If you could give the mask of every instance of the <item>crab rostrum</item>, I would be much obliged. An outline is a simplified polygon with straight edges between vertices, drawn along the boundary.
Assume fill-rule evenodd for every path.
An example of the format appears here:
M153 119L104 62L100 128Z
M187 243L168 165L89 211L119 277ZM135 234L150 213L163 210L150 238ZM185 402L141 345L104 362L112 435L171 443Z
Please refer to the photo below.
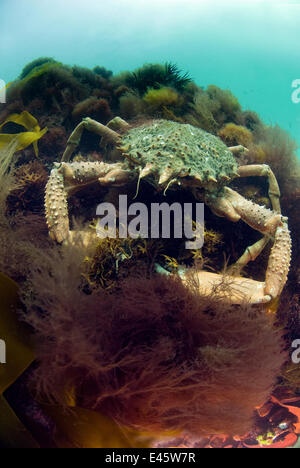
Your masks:
M228 148L219 138L191 125L164 120L155 120L132 127L118 116L105 126L89 118L84 119L76 128L71 135L61 162L56 163L47 185L45 201L47 221L51 238L60 243L69 238L69 223L67 199L70 194L84 186L98 181L102 186L113 187L125 186L136 180L138 188L142 178L159 190L177 189L181 187L190 189L198 200L203 200L215 214L235 222L241 220L264 235L260 240L248 248L235 265L237 271L242 269L250 260L254 260L271 239L273 243L264 284L249 279L247 288L252 290L251 302L267 302L281 293L287 279L291 254L291 241L286 218L281 216L279 199L280 191L274 175L268 165L250 165L238 167L234 153L244 149L240 147ZM266 176L269 182L269 195L272 206L271 210L251 202L227 186L235 177ZM101 136L101 145L107 156L104 160L116 162L69 162L73 153L78 145L84 128ZM235 280L238 285L246 278L240 278ZM208 277L214 282L212 275L207 273Z

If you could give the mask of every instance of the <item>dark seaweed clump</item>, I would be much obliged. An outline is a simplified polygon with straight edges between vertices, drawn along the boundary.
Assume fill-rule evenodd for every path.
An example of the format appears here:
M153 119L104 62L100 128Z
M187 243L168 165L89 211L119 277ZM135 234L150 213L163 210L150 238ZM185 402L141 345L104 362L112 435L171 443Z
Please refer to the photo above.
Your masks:
M171 87L181 92L191 80L188 73L182 73L175 64L167 63L165 65L153 64L144 65L144 66L129 74L125 81L128 86L133 89L138 91L141 96L150 88L158 89L164 86Z

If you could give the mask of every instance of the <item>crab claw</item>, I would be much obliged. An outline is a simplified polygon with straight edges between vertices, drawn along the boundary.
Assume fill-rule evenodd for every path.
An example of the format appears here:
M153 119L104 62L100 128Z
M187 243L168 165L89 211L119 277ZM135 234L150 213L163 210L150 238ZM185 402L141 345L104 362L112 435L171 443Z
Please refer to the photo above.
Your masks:
M215 294L222 300L231 304L241 304L246 303L255 305L256 304L264 304L269 302L271 298L266 295L264 290L265 284L261 282L247 278L230 276L231 275L225 275L204 271L198 271L196 275L200 290L207 296L212 296L210 295ZM183 282L187 282L187 276L182 275Z

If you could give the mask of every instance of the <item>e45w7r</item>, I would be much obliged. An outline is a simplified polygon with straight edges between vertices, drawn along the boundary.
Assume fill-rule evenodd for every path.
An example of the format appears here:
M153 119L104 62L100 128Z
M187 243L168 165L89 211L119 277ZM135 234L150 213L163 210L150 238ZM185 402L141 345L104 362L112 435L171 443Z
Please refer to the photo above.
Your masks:
M158 453L150 452L150 463L184 463L196 463L196 454L193 452L160 452Z

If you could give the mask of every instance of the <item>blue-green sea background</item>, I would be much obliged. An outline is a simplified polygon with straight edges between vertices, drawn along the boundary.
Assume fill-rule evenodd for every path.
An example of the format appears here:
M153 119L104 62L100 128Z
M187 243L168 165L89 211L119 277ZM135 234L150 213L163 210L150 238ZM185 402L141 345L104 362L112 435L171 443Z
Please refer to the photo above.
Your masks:
M7 82L17 78L25 64L40 56L50 56L66 64L93 67L97 65L103 66L117 73L124 70L132 70L146 63L163 63L167 61L177 64L182 71L187 71L198 85L205 86L212 84L231 90L239 99L244 109L256 110L267 124L277 123L290 132L300 145L300 105L292 102L292 81L300 78L300 1L284 0L79 0L0 0L0 78Z

